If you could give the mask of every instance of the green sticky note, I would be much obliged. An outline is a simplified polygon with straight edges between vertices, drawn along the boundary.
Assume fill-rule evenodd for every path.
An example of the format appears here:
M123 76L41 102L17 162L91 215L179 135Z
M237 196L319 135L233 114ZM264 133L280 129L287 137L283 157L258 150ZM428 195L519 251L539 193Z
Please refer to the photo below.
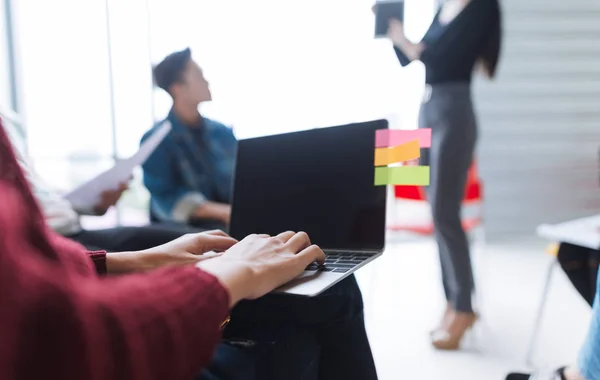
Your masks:
M396 185L428 186L430 182L430 170L429 166L402 166L398 167L375 167L375 186Z

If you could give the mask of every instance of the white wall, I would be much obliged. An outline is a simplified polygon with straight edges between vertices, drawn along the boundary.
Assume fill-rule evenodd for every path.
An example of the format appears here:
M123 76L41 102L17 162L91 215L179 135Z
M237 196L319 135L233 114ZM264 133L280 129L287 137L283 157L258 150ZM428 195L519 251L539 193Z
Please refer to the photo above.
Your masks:
M485 185L487 231L490 239L510 234L532 234L536 225L545 222L554 222L600 212L599 156L600 142L600 2L596 0L503 0L505 40L499 76L495 83L477 82L475 94L479 115L481 136L478 148L481 174Z

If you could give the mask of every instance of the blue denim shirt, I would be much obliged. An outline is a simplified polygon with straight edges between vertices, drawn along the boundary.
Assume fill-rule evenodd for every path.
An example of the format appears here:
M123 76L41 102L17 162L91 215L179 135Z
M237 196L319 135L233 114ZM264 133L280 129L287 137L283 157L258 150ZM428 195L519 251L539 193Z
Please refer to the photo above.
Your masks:
M171 122L173 128L143 165L144 183L151 195L151 208L153 216L163 221L187 222L195 209L206 201L230 203L233 171L237 142L231 129L218 122L205 118L202 126L192 128L184 126L171 111L166 119ZM161 121L143 136L142 142L156 131L162 123Z

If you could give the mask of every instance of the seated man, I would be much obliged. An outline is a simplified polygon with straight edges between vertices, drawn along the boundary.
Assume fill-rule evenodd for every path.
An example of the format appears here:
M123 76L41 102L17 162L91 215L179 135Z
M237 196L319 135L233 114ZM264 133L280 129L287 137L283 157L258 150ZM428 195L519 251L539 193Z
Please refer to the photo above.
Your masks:
M154 218L164 222L186 223L195 226L206 228L222 228L228 226L230 215L231 187L236 145L236 140L231 130L218 122L202 117L198 110L198 104L212 100L209 86L199 66L192 60L190 48L168 56L153 69L156 85L169 93L173 100L173 106L166 120L172 124L172 130L143 165L144 183L151 195L151 212ZM159 123L143 137L142 141L152 135L162 123Z

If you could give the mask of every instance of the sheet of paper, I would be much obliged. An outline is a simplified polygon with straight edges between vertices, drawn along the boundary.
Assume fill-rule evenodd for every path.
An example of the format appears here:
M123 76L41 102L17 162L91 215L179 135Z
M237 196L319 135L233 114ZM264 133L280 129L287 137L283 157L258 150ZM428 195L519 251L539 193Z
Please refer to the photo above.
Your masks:
M429 166L402 166L400 167L375 167L375 186L396 185L405 185L428 186L430 182L430 170Z
M155 133L144 141L137 153L133 155L130 159L130 164L134 167L143 164L171 130L172 126L169 121L165 121Z
M403 130L393 130L385 129L376 131L376 148L392 147L407 143L413 140L417 139L421 148L429 148L431 145L431 129Z
M555 242L564 242L593 249L600 249L600 214L595 216L579 219L553 225L544 224L537 228L537 234L540 236Z
M398 163L412 160L420 157L420 150L419 141L415 139L407 143L391 148L375 148L375 166L386 166L390 164Z
M171 123L167 121L161 125L159 129L141 145L140 149L134 155L127 159L118 162L110 169L102 173L83 184L65 196L76 209L90 209L97 205L100 200L101 195L104 191L117 189L121 183L128 183L132 175L134 168L144 163L150 155L163 140L170 131L172 127Z

